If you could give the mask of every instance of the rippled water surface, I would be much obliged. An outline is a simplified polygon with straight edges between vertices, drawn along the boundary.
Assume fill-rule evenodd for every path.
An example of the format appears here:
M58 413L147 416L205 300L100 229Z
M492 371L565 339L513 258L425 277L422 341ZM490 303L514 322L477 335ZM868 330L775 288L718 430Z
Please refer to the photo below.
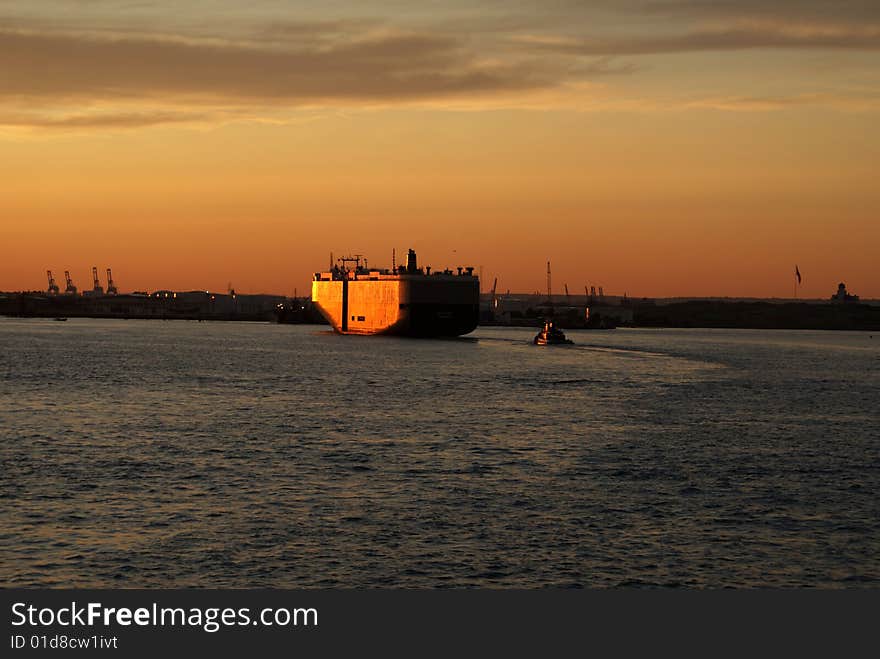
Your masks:
M863 587L880 585L880 334L726 330L626 330L567 333L578 344L564 349L530 346L534 330L482 328L466 339L441 341L335 336L316 326L72 319L68 321L0 319L0 585L143 587L315 587L778 586Z

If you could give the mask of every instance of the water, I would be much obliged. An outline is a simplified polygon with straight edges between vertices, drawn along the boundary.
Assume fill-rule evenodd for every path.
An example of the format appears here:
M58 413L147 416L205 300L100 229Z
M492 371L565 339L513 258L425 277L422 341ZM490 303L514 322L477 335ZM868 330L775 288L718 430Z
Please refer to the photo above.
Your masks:
M877 587L880 579L880 336L858 333L721 330L626 330L567 333L578 345L564 349L529 346L534 329L480 329L467 339L440 341L335 336L314 326L74 319L67 321L4 319L0 327L0 585L107 587L607 587L611 586L732 587L774 586Z

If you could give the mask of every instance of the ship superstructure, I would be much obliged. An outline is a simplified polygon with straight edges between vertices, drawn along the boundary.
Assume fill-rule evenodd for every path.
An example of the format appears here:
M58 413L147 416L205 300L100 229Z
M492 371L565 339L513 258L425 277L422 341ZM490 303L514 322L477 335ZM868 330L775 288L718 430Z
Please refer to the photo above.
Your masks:
M415 251L410 248L406 264L390 269L369 269L360 256L342 259L328 271L315 273L312 285L312 301L337 332L345 334L385 334L411 336L457 336L469 333L476 328L479 317L479 280L472 267L432 272L431 267L419 268Z

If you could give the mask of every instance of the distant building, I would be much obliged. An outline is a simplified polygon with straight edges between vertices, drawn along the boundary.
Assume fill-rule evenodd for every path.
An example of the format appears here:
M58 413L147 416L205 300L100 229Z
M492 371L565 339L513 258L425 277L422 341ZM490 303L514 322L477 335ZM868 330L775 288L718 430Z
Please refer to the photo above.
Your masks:
M589 326L595 324L601 325L610 323L614 325L633 325L634 313L632 307L622 305L592 304L586 307L585 314L585 320Z
M832 302L840 303L853 302L858 302L860 296L847 293L845 283L839 283L837 292L830 298Z

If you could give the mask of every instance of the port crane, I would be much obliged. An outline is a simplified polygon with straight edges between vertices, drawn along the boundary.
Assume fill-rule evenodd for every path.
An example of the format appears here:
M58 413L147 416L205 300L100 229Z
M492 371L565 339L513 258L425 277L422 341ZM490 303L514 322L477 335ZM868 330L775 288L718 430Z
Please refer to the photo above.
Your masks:
M65 294L76 295L77 289L73 283L69 271L64 271L66 281L66 285Z
M116 286L112 278L111 268L108 267L106 270L108 284L107 289L107 295L116 295L118 291Z
M47 270L48 286L48 294L53 295L57 295L60 290L54 279L53 275L51 270Z
M93 282L93 288L92 293L96 295L102 295L104 291L99 282L97 267L93 266L92 268Z

